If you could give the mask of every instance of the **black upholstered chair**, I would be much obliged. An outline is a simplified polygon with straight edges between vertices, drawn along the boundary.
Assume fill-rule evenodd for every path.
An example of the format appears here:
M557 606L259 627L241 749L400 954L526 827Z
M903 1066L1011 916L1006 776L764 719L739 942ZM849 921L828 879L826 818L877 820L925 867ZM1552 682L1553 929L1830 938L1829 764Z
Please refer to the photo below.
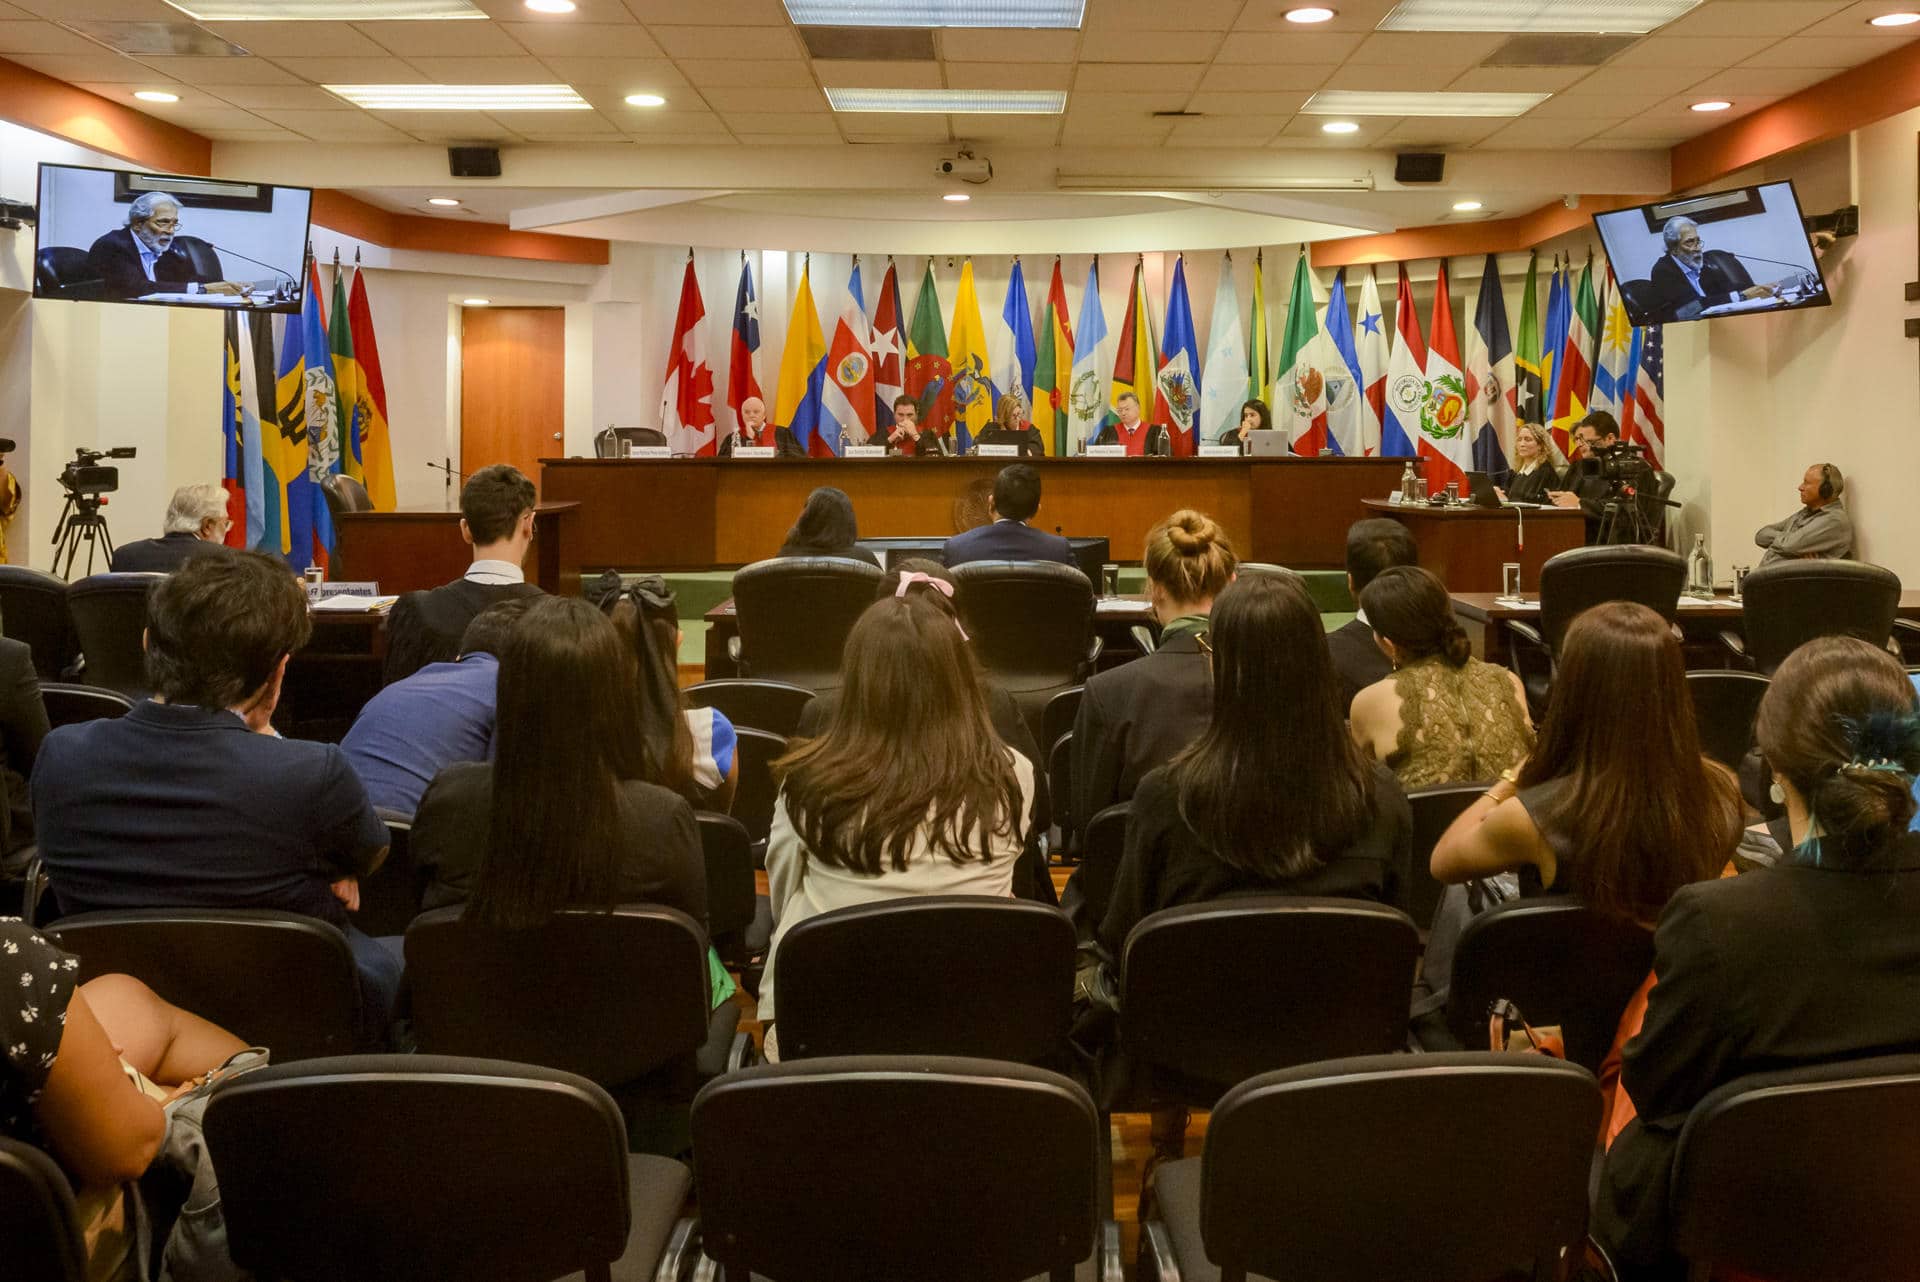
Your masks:
M51 728L99 719L117 718L134 708L134 701L120 692L90 685L53 682L41 682L39 688Z
M1641 323L1640 318L1646 318L1646 323L1658 323L1664 319L1658 312L1657 296L1649 279L1637 278L1620 282L1621 296L1630 314L1637 319L1634 323Z
M1686 680L1693 707L1702 751L1714 760L1737 771L1753 748L1756 715L1769 684L1767 677L1748 672L1703 670L1686 673Z
M1029 1063L1044 1063L1062 1054L1072 1017L1075 947L1073 928L1059 909L1028 901L955 894L885 901L839 909L794 924L778 949L780 1050L783 1059L862 1054L961 1055Z
M1552 896L1505 903L1474 918L1463 930L1456 949L1446 1013L1448 1032L1465 1048L1485 1048L1492 1004L1503 999L1512 1002L1532 1026L1560 1025L1569 1060L1596 1072L1610 1050L1622 1011L1653 968L1653 932L1635 922L1600 916L1572 897Z
M77 1211L68 1179L51 1157L32 1145L0 1136L0 1280L7 1282L83 1282L87 1275L87 1255Z
M736 759L738 764L736 789L730 813L747 831L756 848L756 866L764 866L764 848L769 836L778 790L772 771L772 763L786 752L787 740L782 736L757 729L736 726Z
M87 684L114 689L138 701L148 694L144 669L144 635L147 619L147 599L153 587L165 579L165 574L141 572L109 572L89 576L69 585L67 597L79 648L85 659L83 675Z
M373 504L362 482L342 473L331 473L321 481L321 489L333 527L337 531L341 525L343 515L373 510ZM352 565L341 556L337 546L331 556L328 576L335 579L350 579L354 572Z
M839 688L842 649L855 622L874 599L882 571L864 562L834 557L790 557L765 560L743 567L731 581L739 631L729 648L741 676L778 680L820 691Z
M686 688L684 694L691 706L716 708L736 727L749 727L785 737L795 734L805 707L816 697L813 689L781 681L740 678L705 681Z
M35 673L42 682L63 680L76 657L78 648L67 598L68 584L57 576L23 566L0 565L0 631L8 638L26 643L32 651Z
M1210 1118L1202 1157L1160 1165L1153 1178L1159 1217L1143 1224L1140 1277L1172 1282L1190 1279L1311 1278L1317 1282L1367 1282L1417 1278L1425 1282L1480 1282L1528 1265L1535 1282L1561 1278L1561 1252L1580 1243L1586 1230L1588 1173L1603 1102L1593 1076L1579 1067L1542 1056L1482 1054L1384 1055L1334 1060L1261 1075L1242 1083L1221 1099ZM1474 1153L1489 1132L1526 1136L1524 1160L1434 1161L1434 1153Z
M741 986L756 996L773 925L769 899L756 890L754 843L746 828L733 816L703 811L696 813L706 871L709 933L712 945L724 963L738 974Z
M1719 1267L1780 1282L1872 1282L1911 1275L1912 1227L1920 1215L1920 1182L1915 1179L1915 1154L1920 1152L1920 1056L1904 1055L1850 1061L1751 1076L1726 1084L1695 1105L1680 1136L1671 1176L1674 1240L1701 1282Z
M1409 790L1407 796L1413 818L1413 835L1407 912L1422 932L1430 928L1444 888L1431 874L1432 851L1445 831L1458 816L1491 786L1490 781L1439 785Z
M596 458L623 458L628 456L629 446L664 446L670 443L665 434L658 429L642 427L609 427L594 435L594 443Z
M1053 695L1044 706L1041 733L1036 742L1041 745L1051 745L1073 729L1084 694L1084 685L1078 685Z
M1080 849L1082 840L1078 822L1072 814L1072 755L1073 733L1069 730L1055 739L1047 750L1047 778L1052 822L1060 837L1058 852L1070 856Z
M1539 580L1540 626L1509 620L1506 626L1520 639L1531 643L1531 650L1515 648L1515 668L1526 686L1529 702L1537 712L1545 707L1553 660L1572 620L1592 606L1621 599L1646 605L1670 621L1676 617L1679 597L1687 576L1685 559L1663 548L1641 545L1580 547L1556 554L1543 564ZM1526 653L1536 657L1533 663L1522 659Z
M1083 825L1080 850L1080 866L1076 873L1084 906L1084 919L1090 928L1096 928L1104 917L1111 898L1112 888L1123 853L1131 810L1131 802L1122 802L1103 808Z
M1724 632L1721 639L1737 657L1751 662L1761 673L1771 674L1797 646L1818 637L1840 635L1856 637L1883 648L1890 638L1901 593L1899 576L1882 567L1857 561L1796 559L1760 566L1747 575L1743 591L1742 634Z
M387 828L389 840L387 856L372 875L360 879L360 908L348 914L354 925L365 934L376 937L404 935L408 926L420 912L431 877L430 871L421 867L411 854L412 816L377 808Z
M207 1018L251 1044L270 1047L277 1062L343 1054L354 1050L359 1002L357 969L345 936L334 926L310 917L265 910L228 909L220 912L162 909L85 913L56 921L46 932L59 946L81 958L81 981L114 972L134 975L172 1004Z
M588 1282L682 1276L688 1261L663 1259L687 1248L693 1226L679 1219L692 1177L672 1159L627 1154L619 1110L604 1090L582 1077L525 1064L423 1055L350 1056L260 1069L217 1086L206 1108L203 1133L220 1175L221 1206L233 1261L263 1279L432 1278L533 1282L583 1275Z
M994 682L1012 694L1037 738L1044 732L1045 707L1052 698L1085 681L1100 653L1101 644L1094 631L1095 599L1092 583L1079 569L1049 562L978 561L955 567L956 601L975 654Z
M720 1280L916 1278L936 1282L1011 1282L1044 1276L1054 1282L1119 1275L1116 1260L1101 1272L1096 1166L1099 1119L1085 1089L1059 1074L1004 1061L924 1056L862 1056L809 1060L753 1068L709 1083L693 1108L694 1155L706 1253L720 1265Z
M173 244L185 257L197 277L219 280L226 278L226 271L213 246L203 239L188 235L176 235Z
M35 260L35 292L38 297L99 301L105 298L105 281L94 268L88 250L67 246L52 246L39 250Z

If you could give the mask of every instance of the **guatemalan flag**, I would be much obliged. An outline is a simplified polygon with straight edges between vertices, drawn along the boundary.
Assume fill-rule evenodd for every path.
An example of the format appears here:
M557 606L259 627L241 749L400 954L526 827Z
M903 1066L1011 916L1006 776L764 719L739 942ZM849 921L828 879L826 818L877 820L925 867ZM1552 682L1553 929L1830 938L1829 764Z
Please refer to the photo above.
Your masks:
M1347 299L1343 267L1336 275L1327 304L1321 316L1321 346L1335 355L1327 362L1326 381L1328 443L1338 455L1356 457L1365 454L1366 430L1366 406L1362 391L1365 385Z
M1404 263L1399 266L1396 314L1397 341L1388 361L1381 455L1386 456L1412 456L1415 452L1414 441L1419 437L1421 412L1426 402L1426 377L1427 351L1420 329L1409 278Z
M1440 260L1426 366L1426 402L1420 411L1418 444L1420 455L1430 462L1426 470L1430 493L1439 492L1450 481L1465 487L1465 471L1473 466L1468 404L1459 343L1453 316L1445 258Z
M1475 469L1494 474L1508 470L1516 427L1516 405L1515 358L1494 254L1487 254L1472 326L1467 337L1466 380Z
M1001 399L1010 394L1016 394L1029 420L1032 416L1033 390L1037 353L1030 307L1021 262L1015 257L1003 305L989 335L987 368L992 371L993 407L997 415Z
M1163 352L1157 379L1160 397L1167 406L1173 456L1178 457L1192 456L1196 451L1196 430L1202 399L1201 368L1189 297L1184 274L1184 260L1181 256L1176 261L1169 293Z
M737 289L729 357L729 378L727 402L734 416L734 430L738 432L741 424L740 407L749 398L764 398L757 377L760 342L758 305L750 265L742 251L741 273ZM752 445L773 444L770 416L763 431L767 439L741 443Z
M859 263L856 256L842 309L827 356L827 377L823 385L821 432L833 454L842 453L846 444L865 444L874 433L876 404L871 335L864 304Z
M1362 399L1362 433L1363 453L1369 457L1382 454L1382 426L1385 414L1386 372L1388 365L1388 339L1374 271L1370 268L1363 284L1360 304L1354 324L1354 345L1358 353Z

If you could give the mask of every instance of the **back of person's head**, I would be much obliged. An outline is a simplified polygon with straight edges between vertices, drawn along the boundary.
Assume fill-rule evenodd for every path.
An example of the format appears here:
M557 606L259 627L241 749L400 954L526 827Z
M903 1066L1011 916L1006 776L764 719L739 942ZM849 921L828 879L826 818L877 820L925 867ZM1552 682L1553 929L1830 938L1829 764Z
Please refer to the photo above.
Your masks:
M1906 829L1914 813L1913 778L1920 770L1920 716L1916 716L1915 692L1906 672L1886 651L1854 637L1826 637L1810 641L1793 651L1775 672L1756 718L1756 740L1769 766L1804 797L1811 817L1811 831L1799 854L1809 862L1855 868L1871 866Z
M932 592L910 591L904 596L879 598L866 610L849 635L843 658L841 695L821 735L799 745L776 763L794 826L811 857L869 876L903 870L921 835L932 850L957 863L990 859L995 840L1016 837L1025 822L1018 783L1005 747L989 721L985 694L952 613Z
M611 622L594 606L578 597L532 597L518 626L509 631L500 658L489 838L466 915L483 923L516 927L537 925L563 907L612 906L621 847L617 781L638 777L640 750L634 716L634 668L630 651Z
M1451 600L1443 584L1433 573L1416 566L1393 566L1379 572L1361 592L1359 603L1373 632L1394 644L1405 662L1440 654L1452 668L1463 667L1471 656L1471 642L1454 613Z
M459 645L459 653L462 657L478 653L500 657L509 634L519 625L534 597L513 597L494 603L475 616L462 634Z
M928 558L912 557L894 562L880 580L875 593L876 600L913 595L922 596L950 615L957 617L957 608L953 601L955 586L951 572L943 563Z
M677 595L661 575L645 575L628 582L610 570L587 590L587 597L608 615L633 655L636 675L637 727L645 750L645 769L638 777L691 797L695 793L692 734L683 713L684 700L679 688L675 642L678 634Z
M1168 767L1183 817L1215 855L1229 864L1275 879L1295 877L1313 869L1361 835L1373 817L1372 765L1358 751L1345 727L1339 685L1318 611L1297 576L1261 574L1237 577L1214 601L1207 638L1213 671L1213 711L1207 730Z
M212 483L200 483L181 487L174 492L165 515L163 529L165 534L184 533L197 533L208 519L225 519L228 508L228 495L220 485Z
M1523 789L1554 780L1566 781L1552 804L1557 827L1572 834L1574 851L1561 861L1573 889L1599 912L1651 921L1679 887L1715 875L1732 853L1742 826L1742 806L1732 777L1703 760L1680 646L1667 621L1645 605L1615 600L1585 610L1570 625L1558 651L1550 705L1533 752L1518 779Z
M256 551L233 551L194 556L153 588L147 602L145 676L154 693L168 702L217 709L234 706L268 683L281 659L304 646L312 630L304 589L282 560Z
M1016 463L1001 469L994 481L992 499L994 512L998 517L1021 521L1029 520L1038 510L1041 494L1041 480L1038 470L1028 464Z
M1348 530L1345 555L1346 569L1355 593L1362 592L1377 574L1391 566L1418 565L1418 549L1407 526L1387 518L1369 518L1355 522Z
M1212 602L1234 577L1238 561L1225 531L1211 517L1190 509L1181 509L1153 528L1146 538L1143 560L1148 577L1176 603L1203 605Z
M535 507L536 493L533 483L515 467L507 464L495 464L480 469L469 476L461 491L461 512L473 542L477 547L497 543L512 535L520 518Z
M810 493L796 522L787 533L786 544L809 548L842 549L853 546L858 540L857 522L851 500L845 492L835 487L823 486L815 489Z

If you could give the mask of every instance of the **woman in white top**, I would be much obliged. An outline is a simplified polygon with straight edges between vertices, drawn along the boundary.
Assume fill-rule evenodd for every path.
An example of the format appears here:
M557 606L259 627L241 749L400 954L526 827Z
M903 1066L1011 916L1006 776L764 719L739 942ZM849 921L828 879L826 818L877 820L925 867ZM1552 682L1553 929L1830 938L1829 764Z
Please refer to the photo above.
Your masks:
M774 811L766 861L775 926L759 994L760 1019L773 1021L780 942L794 923L833 909L901 897L960 894L1012 897L1014 868L1022 852L1034 790L1033 765L993 731L975 663L953 618L919 592L876 601L857 622L844 649L841 696L824 731L774 763L783 786ZM768 1036L769 1058L777 1057L777 1041Z

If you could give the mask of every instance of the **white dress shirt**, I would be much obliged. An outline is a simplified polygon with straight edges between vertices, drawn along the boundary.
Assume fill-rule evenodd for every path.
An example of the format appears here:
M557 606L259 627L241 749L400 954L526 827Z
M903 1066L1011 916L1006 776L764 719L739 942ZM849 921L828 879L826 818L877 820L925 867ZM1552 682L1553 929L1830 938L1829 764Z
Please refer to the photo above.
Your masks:
M524 571L520 565L496 559L480 559L472 562L463 579L486 585L503 585L525 583Z

